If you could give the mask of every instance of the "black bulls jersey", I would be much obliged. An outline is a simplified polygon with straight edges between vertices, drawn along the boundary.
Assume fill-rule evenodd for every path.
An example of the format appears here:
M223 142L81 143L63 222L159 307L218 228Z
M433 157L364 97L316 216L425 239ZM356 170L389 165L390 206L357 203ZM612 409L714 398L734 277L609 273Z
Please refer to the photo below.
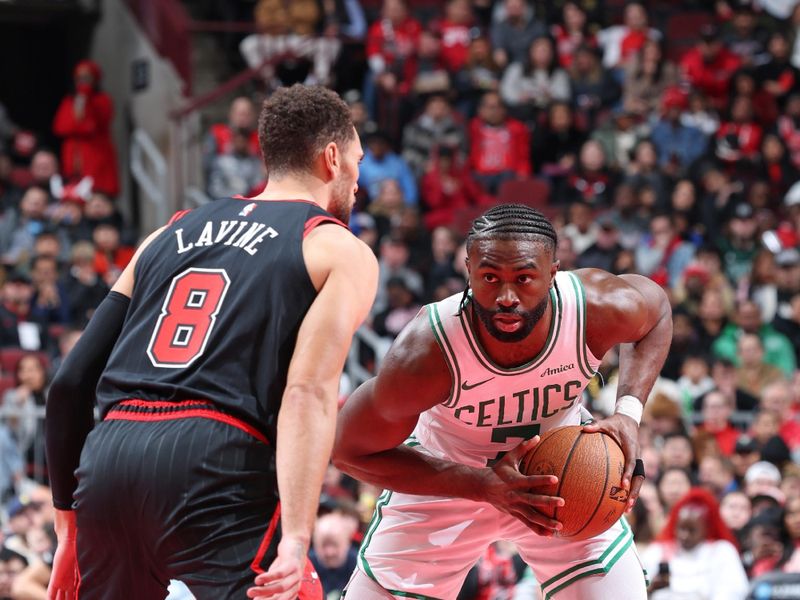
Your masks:
M193 210L170 224L140 255L135 271L134 290L125 323L98 386L98 401L102 417L118 401L131 398L174 402L207 398L220 408L248 422L274 440L274 428L299 327L317 293L306 270L302 252L303 237L321 222L339 222L314 203L303 201L259 201L240 199L222 199Z

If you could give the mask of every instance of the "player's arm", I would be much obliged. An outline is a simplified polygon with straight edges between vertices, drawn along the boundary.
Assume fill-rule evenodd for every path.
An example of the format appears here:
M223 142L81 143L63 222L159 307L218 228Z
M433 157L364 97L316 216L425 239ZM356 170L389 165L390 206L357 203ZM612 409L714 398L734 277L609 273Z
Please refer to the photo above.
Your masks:
M494 467L478 468L436 458L404 444L414 428L421 413L446 400L450 391L451 378L428 322L427 310L423 309L398 337L386 357L377 376L361 385L346 402L340 414L333 457L335 463L340 469L356 478L384 488L411 494L456 497L488 502L515 516L540 533L557 526L556 522L547 518L537 510L560 504L560 499L540 493L555 483L555 478L523 476L518 469L519 458L537 441L521 444Z
M77 583L75 566L74 545L76 533L75 515L72 509L73 496L77 483L74 473L80 463L80 455L87 436L94 425L94 403L97 384L123 325L132 292L135 265L143 249L160 233L160 228L143 242L115 285L98 307L76 345L64 360L54 378L48 392L45 417L46 455L55 509L55 529L59 542L54 564L52 581L48 594L53 599L60 592L72 591Z
M612 346L620 344L620 364L615 415L586 427L587 431L604 430L616 437L625 452L626 466L622 484L629 488L638 450L638 428L643 406L663 365L671 342L672 332L671 306L664 290L650 279L639 275L627 275L615 276L601 270L585 269L576 272L583 282L587 298L587 343L594 356L602 357ZM629 507L635 502L642 479L638 478L631 490Z
M250 597L297 597L293 586L299 585L317 512L324 473L329 463L337 415L340 378L354 333L369 313L377 287L377 262L371 250L349 232L337 225L323 225L315 229L304 244L304 258L312 280L318 284L319 292L306 315L299 330L278 417L276 458L279 495L281 503L281 539L277 558L268 571L255 577L256 586L247 591Z

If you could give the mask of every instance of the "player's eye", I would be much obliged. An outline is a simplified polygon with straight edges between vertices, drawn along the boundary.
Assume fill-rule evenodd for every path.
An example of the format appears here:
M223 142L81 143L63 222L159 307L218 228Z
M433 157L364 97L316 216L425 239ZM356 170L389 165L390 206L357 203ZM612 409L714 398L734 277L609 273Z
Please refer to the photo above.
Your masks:
M496 275L490 273L486 273L483 277L486 282L489 283L494 283L499 280L498 279Z
M529 275L519 275L517 279L518 283L523 284L528 284L532 282L533 278Z

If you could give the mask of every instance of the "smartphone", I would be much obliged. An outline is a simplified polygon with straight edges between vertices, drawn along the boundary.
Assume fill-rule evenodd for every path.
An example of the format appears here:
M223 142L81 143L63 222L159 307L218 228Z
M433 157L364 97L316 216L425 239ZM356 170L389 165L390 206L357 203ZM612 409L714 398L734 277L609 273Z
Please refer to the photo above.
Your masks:
M658 575L668 576L670 574L670 570L669 563L667 562L660 562L658 568Z

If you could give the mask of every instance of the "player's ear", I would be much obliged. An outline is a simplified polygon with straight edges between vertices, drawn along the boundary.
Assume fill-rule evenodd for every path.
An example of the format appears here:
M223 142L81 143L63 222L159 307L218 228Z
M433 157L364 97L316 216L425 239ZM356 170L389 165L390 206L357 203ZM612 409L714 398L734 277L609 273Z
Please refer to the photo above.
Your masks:
M560 261L555 259L551 265L550 273L551 279L550 286L551 288L554 284L555 277L559 269L560 265Z
M331 177L336 174L341 167L342 160L341 151L335 142L330 142L325 147L323 151L323 157L325 168L328 173Z

